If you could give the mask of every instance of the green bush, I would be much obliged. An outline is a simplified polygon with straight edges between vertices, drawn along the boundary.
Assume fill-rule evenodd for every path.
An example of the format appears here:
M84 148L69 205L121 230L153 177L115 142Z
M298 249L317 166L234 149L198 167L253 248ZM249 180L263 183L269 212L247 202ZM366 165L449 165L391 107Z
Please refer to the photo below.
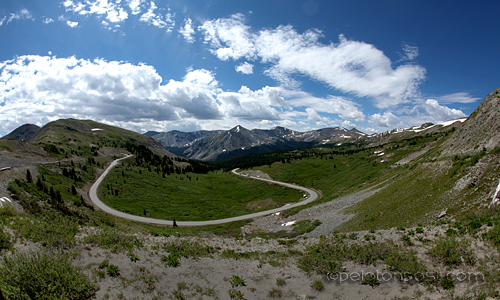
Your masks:
M79 269L75 267L64 257L60 255L54 255L43 252L25 252L27 253L16 252L10 257L5 257L2 265L0 268L0 287L4 295L8 299L90 299L95 296L97 288L89 279L86 275L82 274Z
M331 238L329 239L322 239L316 244L307 247L303 256L299 258L298 267L308 273L314 271L318 274L338 273L342 266L345 255L349 250L349 245L342 240L337 238Z
M173 267L178 267L180 264L179 257L175 255L169 254L169 256L167 257L163 256L161 260L165 262L166 264L166 266Z
M464 264L474 265L476 260L473 249L469 249L471 245L471 241L465 240L460 241L453 237L448 237L446 238L442 238L438 240L435 246L429 250L429 254L430 254L436 258L445 265L452 266L456 266Z
M389 267L391 271L395 271L405 276L410 275L410 276L418 273L422 273L426 270L426 266L420 261L416 255L415 251L403 249L395 248L389 255L386 260L386 263Z
M380 283L377 278L376 275L372 274L369 274L365 276L363 281L362 284L363 285L370 285L373 289L376 286L380 285Z
M43 246L51 248L60 248L67 249L72 247L76 244L75 235L78 231L78 223L73 219L58 213L50 213L40 218L33 219L27 218L16 218L13 227L21 237L28 239L34 242L40 242Z
M246 286L245 281L245 279L241 277L235 275L234 274L230 280L230 281L232 288L239 286Z
M495 225L495 227L488 232L484 234L483 233L483 238L484 238L491 241L494 245L499 246L500 246L500 225Z
M4 249L9 249L11 245L11 238L9 234L4 232L2 226L0 226L0 251Z
M281 289L273 288L268 292L269 297L274 298L281 298L283 294L282 290Z
M131 251L135 245L140 246L142 242L135 237L118 230L104 230L89 235L84 238L84 243L88 243L94 246L109 249L114 253L124 251Z
M107 275L111 276L112 277L116 277L120 276L119 269L119 267L114 265L110 265L106 267Z
M314 289L318 291L323 291L324 289L324 285L322 280L320 279L316 279L318 280L313 281L310 286Z

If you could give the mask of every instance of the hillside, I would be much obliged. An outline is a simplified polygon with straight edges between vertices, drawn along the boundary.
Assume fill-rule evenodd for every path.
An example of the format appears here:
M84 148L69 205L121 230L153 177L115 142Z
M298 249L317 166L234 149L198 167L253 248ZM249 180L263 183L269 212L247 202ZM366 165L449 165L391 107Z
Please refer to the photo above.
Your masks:
M16 129L10 133L2 137L1 139L9 139L23 141L29 141L31 137L37 133L40 128L39 126L31 124L24 124Z
M40 129L30 138L29 143L39 146L54 154L59 154L63 151L72 153L79 152L81 153L91 151L91 148L105 147L116 148L124 148L125 142L131 142L135 144L145 146L157 154L162 155L175 156L166 150L159 144L151 138L128 130L88 120L62 119L47 124Z
M484 148L488 151L500 146L500 88L498 88L488 95L460 128L442 147L442 156L449 156L467 154L473 154L480 151Z

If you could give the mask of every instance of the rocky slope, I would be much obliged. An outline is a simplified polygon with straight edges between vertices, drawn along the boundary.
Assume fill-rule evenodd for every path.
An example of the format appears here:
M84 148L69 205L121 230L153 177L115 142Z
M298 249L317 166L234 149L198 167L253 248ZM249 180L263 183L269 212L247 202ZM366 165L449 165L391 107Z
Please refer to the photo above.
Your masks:
M500 146L500 88L498 88L487 96L477 108L469 117L467 121L460 128L442 147L443 151L442 156L451 156L459 154L472 154L480 151L484 148L488 151Z

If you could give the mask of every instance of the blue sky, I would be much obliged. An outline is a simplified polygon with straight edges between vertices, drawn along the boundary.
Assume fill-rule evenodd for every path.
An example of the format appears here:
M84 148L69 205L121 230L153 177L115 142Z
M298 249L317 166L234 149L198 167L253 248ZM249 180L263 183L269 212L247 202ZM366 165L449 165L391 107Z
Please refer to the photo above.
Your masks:
M0 2L0 136L25 123L41 125L60 118L90 119L140 132L177 130L228 129L240 124L248 129L281 126L301 131L327 127L355 127L368 134L430 122L436 123L467 116L476 108L484 97L499 86L500 23L497 16L500 9L500 1L400 1L396 0L306 1L271 0L265 1L193 1L89 0L37 1L18 0Z

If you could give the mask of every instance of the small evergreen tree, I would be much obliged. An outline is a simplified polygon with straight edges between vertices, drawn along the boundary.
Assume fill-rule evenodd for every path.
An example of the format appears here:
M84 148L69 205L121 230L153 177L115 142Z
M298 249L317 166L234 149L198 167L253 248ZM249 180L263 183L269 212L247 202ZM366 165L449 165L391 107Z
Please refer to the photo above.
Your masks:
M32 178L31 173L29 169L27 169L26 176L26 180L28 183L32 183Z

